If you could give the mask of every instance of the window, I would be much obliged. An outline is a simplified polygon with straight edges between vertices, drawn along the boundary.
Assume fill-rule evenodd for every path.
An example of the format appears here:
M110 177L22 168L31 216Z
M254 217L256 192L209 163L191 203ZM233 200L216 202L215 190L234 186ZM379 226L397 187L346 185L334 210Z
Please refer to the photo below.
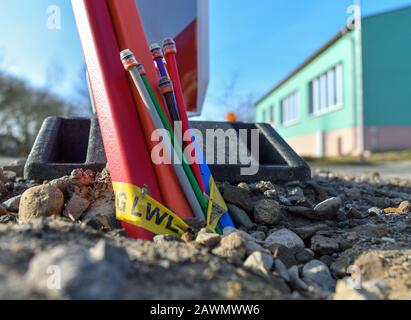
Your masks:
M270 108L270 116L269 121L272 125L274 122L274 105L271 105Z
M262 111L262 120L260 121L265 122L266 122L266 111L264 108Z
M332 111L342 106L343 100L343 81L342 66L343 65L339 64L315 79L310 83L310 95L311 99L310 104L310 112L315 115L321 114L323 113Z
M299 97L298 92L295 92L284 98L281 102L281 121L283 125L289 125L296 122L298 118L299 102Z

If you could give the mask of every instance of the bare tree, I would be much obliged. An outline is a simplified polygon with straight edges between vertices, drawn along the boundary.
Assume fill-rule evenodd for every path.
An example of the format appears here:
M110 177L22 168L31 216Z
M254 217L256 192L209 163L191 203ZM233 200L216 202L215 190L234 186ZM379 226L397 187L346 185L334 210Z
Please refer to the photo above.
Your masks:
M238 75L239 74L235 73L225 87L223 93L218 100L218 104L223 108L226 113L230 112L234 114L238 121L249 122L255 121L255 113L254 106L255 96L251 93L247 95L242 95L237 92Z
M11 156L26 156L29 152L42 123L46 117L54 115L68 115L72 107L62 99L49 93L44 89L34 89L21 80L13 76L7 75L0 72L0 154Z

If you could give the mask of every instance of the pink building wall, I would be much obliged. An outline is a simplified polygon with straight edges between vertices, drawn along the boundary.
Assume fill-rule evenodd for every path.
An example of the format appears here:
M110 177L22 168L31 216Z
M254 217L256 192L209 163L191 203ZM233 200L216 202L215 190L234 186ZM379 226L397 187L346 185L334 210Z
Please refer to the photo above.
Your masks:
M318 157L325 156L329 157L348 156L354 156L359 155L358 136L359 132L357 127L339 129L326 132L288 138L286 140L289 145L299 154L303 156ZM411 127L365 127L364 145L366 151L386 151L406 149L411 149Z

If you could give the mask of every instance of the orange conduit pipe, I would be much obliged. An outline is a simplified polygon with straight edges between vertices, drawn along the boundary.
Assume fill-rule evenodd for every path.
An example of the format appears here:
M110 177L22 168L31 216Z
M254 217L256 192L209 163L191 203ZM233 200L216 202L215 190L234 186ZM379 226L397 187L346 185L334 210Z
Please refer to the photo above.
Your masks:
M162 101L161 95L158 89L158 80L147 40L139 13L137 9L135 0L106 0L109 8L117 39L120 47L119 52L127 48L134 52L136 57L146 70L146 76L158 100ZM192 218L193 214L171 165L169 164L153 165L156 174L164 204L166 206L182 218ZM152 132L156 129L146 108L136 88L130 82L130 87L133 91L134 96L147 144L150 151L156 143L151 141ZM164 104L160 104L164 112L166 110Z

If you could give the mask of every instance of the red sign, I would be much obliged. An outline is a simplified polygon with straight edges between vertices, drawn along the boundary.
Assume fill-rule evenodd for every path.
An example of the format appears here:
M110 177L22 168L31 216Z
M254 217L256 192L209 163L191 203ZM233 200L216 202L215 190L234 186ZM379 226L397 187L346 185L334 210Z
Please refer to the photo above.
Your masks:
M142 19L146 35L150 43L156 42L160 43L164 38L173 37L176 43L178 52L177 58L186 105L189 115L197 115L201 114L209 80L208 8L208 0L136 0L137 5Z

